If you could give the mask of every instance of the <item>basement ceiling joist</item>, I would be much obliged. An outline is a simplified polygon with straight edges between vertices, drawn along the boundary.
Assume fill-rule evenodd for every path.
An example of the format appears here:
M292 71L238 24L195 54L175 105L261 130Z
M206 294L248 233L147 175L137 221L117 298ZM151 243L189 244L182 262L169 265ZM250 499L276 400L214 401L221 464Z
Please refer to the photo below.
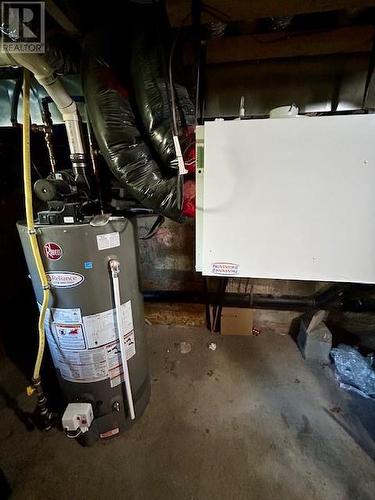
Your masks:
M375 0L269 0L251 1L237 0L209 0L206 4L222 12L233 21L246 20L276 16L283 16L340 10L360 9L368 7L375 6ZM191 0L167 0L167 9L172 26L180 26L184 23L189 24L188 17L191 11ZM211 17L205 16L202 21L213 19Z
M231 36L212 39L207 42L207 64L215 64L279 58L349 53L371 52L374 36L374 26L350 27L326 31L289 33L280 38L280 33L273 34L251 35Z
M73 23L53 0L46 0L45 5L46 3L46 9L49 15L68 33L72 35L79 35L79 31L77 27Z

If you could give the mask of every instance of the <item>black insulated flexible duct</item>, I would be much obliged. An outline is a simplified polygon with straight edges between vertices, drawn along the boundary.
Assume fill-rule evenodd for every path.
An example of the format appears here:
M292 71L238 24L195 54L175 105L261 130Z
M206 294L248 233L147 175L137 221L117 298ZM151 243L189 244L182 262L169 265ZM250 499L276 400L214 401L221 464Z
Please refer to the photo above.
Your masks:
M97 141L101 151L110 169L118 180L126 189L128 194L140 202L144 207L152 209L156 212L176 220L181 220L182 194L182 178L175 175L166 175L155 160L149 148L136 125L136 119L129 100L129 90L119 82L103 57L101 48L107 45L105 34L101 36L92 35L85 41L82 65L82 77L83 89L89 118Z

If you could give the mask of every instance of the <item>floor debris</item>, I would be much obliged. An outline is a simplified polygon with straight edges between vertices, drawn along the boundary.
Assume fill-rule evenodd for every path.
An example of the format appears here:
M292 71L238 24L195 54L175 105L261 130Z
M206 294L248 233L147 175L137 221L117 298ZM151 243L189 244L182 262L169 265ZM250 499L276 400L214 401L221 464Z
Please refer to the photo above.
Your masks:
M191 352L192 347L190 343L188 342L181 342L180 345L180 353L182 354L186 354L190 352Z

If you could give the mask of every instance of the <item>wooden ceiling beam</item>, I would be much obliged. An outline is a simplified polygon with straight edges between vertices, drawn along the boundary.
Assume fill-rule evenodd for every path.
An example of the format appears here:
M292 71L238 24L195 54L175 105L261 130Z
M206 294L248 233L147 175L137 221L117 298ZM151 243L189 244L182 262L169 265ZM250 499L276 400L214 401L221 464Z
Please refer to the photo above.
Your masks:
M206 4L222 12L233 21L248 20L276 16L284 16L341 10L361 9L368 7L375 6L375 0L252 0L207 0ZM187 19L190 13L191 7L191 0L167 0L167 10L172 26L179 26L191 23ZM213 19L205 14L203 20L205 22Z
M68 33L72 35L78 36L80 33L77 27L73 23L53 0L46 0L45 5L46 5L46 9L49 15Z
M345 53L371 52L375 31L373 26L365 27L355 27L341 28L328 31L312 32L290 33L284 36L279 34L230 36L213 39L207 42L207 64L216 64L278 58L286 58L302 56L312 56Z

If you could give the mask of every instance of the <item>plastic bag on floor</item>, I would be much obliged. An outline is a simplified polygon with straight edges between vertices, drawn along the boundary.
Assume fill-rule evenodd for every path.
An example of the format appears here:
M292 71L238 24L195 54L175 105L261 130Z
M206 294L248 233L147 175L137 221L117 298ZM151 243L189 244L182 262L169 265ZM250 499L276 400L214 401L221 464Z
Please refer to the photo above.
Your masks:
M348 345L340 344L337 348L333 348L330 352L331 357L333 358L336 370L336 377L340 383L340 387L347 390L352 390L360 394L365 397L375 398L375 372L372 366L373 357L366 358L359 353L358 350Z

